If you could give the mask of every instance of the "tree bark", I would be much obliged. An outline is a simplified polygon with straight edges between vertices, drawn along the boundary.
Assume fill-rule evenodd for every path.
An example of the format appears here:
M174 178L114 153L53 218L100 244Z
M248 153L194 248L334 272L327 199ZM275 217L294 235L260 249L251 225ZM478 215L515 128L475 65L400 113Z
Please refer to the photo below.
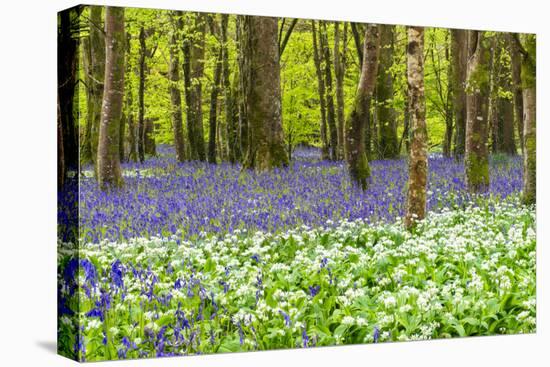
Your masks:
M62 115L60 106L59 95L57 98L57 186L59 191L64 187L65 183L66 173L66 169L64 153L63 131L62 122Z
M450 84L453 79L453 66L450 54L450 46L448 40L448 35L450 33L446 33L445 44L445 59L447 62L446 76L448 81L445 96L443 90L443 84L440 80L439 87L442 98L442 103L444 104L445 118L445 134L443 146L443 155L449 158L451 156L453 133L454 128L453 123L454 108L453 107L453 88Z
M320 123L321 150L322 160L329 160L329 145L327 131L327 116L325 94L326 96L325 88L325 84L321 67L321 58L318 43L318 34L315 25L316 21L312 19L311 23L312 27L313 47L313 53L318 83L318 88L320 111L321 116Z
M281 58L287 45L291 35L299 19L294 18L296 19L293 19L284 37L284 38L279 37L280 42L279 53L279 57ZM281 33L282 35L283 28L282 26L281 29Z
M278 41L278 18L246 16L244 23L244 71L246 115L250 126L247 157L245 164L245 168L251 168L261 171L288 165L288 158L285 150L282 123L279 54Z
M377 114L379 158L384 159L393 159L398 157L399 153L398 148L397 129L397 125L395 117L395 112L392 106L393 96L393 77L391 71L391 67L393 64L393 50L394 26L388 25L380 25L380 58L378 71L376 91L377 101Z
M238 70L238 76L233 81L238 81L236 91L238 122L238 141L243 161L245 161L248 150L249 135L247 110L246 101L246 87L248 82L247 79L248 74L247 70L248 66L247 48L248 46L247 35L245 31L247 29L246 22L246 16L236 16L236 39L238 54L237 52Z
M521 72L523 103L524 151L523 158L524 162L523 187L523 202L527 205L536 204L536 36L533 34L525 34L524 39L523 54Z
M229 16L226 14L221 14L221 31L222 53L222 79L224 98L224 107L226 128L228 155L228 159L231 163L235 163L241 159L240 143L238 138L239 134L238 129L238 108L235 96L236 90L231 82L231 72L229 64L228 37L227 33ZM237 78L233 74L234 82Z
M77 26L75 20L79 18L80 7L73 11L64 11L59 13L58 42L58 80L58 95L61 113L61 124L63 136L63 151L64 155L63 159L64 165L67 170L77 170L79 161L78 132L75 120L74 105L79 102L75 98L75 90L77 79L78 47L79 43L78 38L73 36L73 32Z
M92 114L90 113L92 101L91 85L93 81L91 75L91 60L90 37L83 37L81 44L82 65L84 70L84 77L86 88L86 95L87 109L85 126L81 127L82 130L81 135L82 135L80 151L80 160L82 164L95 162L96 157L92 157Z
M485 190L489 184L489 173L487 140L488 90L487 59L486 50L484 46L484 36L482 32L476 31L468 31L468 50L467 83L466 91L467 97L466 145L465 158L465 169L466 185L471 192L477 192Z
M363 58L361 74L356 95L352 109L346 120L346 149L348 168L352 184L359 186L364 191L367 187L367 180L370 175L370 170L367 155L365 149L365 132L369 115L370 104L375 85L377 74L380 42L378 25L372 24L368 24L365 32L365 36L363 48Z
M363 54L363 48L360 35L361 33L359 29L359 24L357 23L351 22L351 28L353 37L357 52L359 69L362 70Z
M155 126L154 122L158 119L156 118L146 118L145 121L144 144L144 152L149 155L154 156L156 155L156 151L155 130Z
M487 118L491 141L490 150L492 154L502 151L502 128L498 101L499 99L498 95L500 84L500 55L501 51L498 45L498 35L494 35L490 40L489 56L488 72L487 76L489 80L488 114Z
M195 24L194 30L196 34L196 42L192 42L191 47L191 64L192 96L191 100L193 104L194 114L193 128L192 130L194 135L193 139L194 145L195 158L202 161L206 160L205 144L203 123L202 100L202 79L204 75L205 45L206 21L204 14L196 13Z
M106 7L106 14L105 18L106 28L105 42L106 46L105 77L105 85L99 134L98 159L98 182L101 190L106 190L112 187L118 187L122 185L122 179L119 156L119 134L122 111L124 88L124 7Z
M127 160L133 162L138 162L137 147L136 132L134 108L133 99L133 91L131 82L133 78L129 77L125 77L126 84L125 89L126 105L128 129L128 156ZM131 47L131 35L127 32L127 43L126 45L127 49L126 72L129 76L132 72L132 66L130 53Z
M521 55L517 44L514 39L515 35L510 32L507 36L507 44L510 54L512 86L513 93L514 115L515 125L517 129L521 152L523 154L524 147L523 128L523 100L521 84Z
M216 154L217 120L218 98L222 68L223 53L221 45L220 47L216 61L216 64L214 74L214 78L210 98L209 125L208 159L208 163L216 163Z
M450 85L452 89L455 126L455 131L454 152L455 157L459 157L463 155L465 151L466 121L466 82L467 54L467 30L451 29L451 50L453 70L452 77Z
M332 65L327 33L326 22L322 21L320 23L320 30L319 34L320 38L322 64L324 67L325 84L326 88L325 90L327 110L327 119L330 135L330 160L337 160L338 142L338 138L336 121L335 116L334 96L332 74Z
M138 140L137 144L138 148L138 155L140 163L143 163L145 159L145 133L146 129L144 116L145 112L144 101L145 79L146 57L147 52L146 41L146 35L144 27L142 25L139 35L140 50L139 59L139 75L138 98Z
M335 22L334 41L334 65L336 81L336 91L337 113L337 132L338 140L337 159L339 160L344 159L345 153L345 146L344 127L345 123L344 108L344 82L346 59L347 31L348 22L344 22L342 40L340 41L340 37L339 22ZM340 51L340 43L343 45Z
M171 105L172 111L171 115L172 123L172 128L176 153L176 159L180 162L185 162L185 148L183 130L181 96L179 85L180 80L179 71L179 62L176 32L174 31L170 37L170 66L169 70Z
M404 223L407 229L411 229L415 226L416 222L425 218L426 210L426 193L428 166L427 153L427 133L425 117L426 113L424 89L424 63L423 59L424 41L424 29L421 27L408 27L408 35L407 58L408 70L407 77L409 94L410 112L412 136L411 147L409 155L409 172L407 202L407 209Z
M182 49L184 57L183 70L185 89L185 96L187 112L187 131L190 149L191 159L205 161L206 155L203 123L202 102L202 80L204 73L205 43L206 22L205 15L200 13L196 13L189 30L183 40Z

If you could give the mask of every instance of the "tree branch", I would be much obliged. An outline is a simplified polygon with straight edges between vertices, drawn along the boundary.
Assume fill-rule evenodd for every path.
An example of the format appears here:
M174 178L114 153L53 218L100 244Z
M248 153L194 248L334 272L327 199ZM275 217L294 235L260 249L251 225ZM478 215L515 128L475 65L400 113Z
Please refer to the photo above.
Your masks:
M294 28L296 25L298 21L298 19L296 18L292 20L292 21L279 48L279 57L281 57L284 51L292 33ZM281 31L282 33L282 29L281 27Z

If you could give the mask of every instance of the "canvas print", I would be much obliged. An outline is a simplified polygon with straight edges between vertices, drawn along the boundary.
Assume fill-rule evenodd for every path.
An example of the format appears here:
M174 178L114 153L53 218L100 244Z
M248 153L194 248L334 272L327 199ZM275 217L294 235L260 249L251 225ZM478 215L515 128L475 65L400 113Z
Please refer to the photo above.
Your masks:
M195 12L81 5L58 13L58 352L80 362L343 345L536 332L536 35L504 32Z

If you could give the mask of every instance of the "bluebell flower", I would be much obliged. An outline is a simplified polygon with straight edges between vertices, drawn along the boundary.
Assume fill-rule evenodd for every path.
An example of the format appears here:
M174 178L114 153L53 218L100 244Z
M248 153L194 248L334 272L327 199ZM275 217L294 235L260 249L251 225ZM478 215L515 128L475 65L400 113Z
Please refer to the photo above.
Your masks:
M311 297L315 297L319 292L320 290L320 286L318 285L314 285L316 286L309 286L309 292Z
M123 266L121 262L117 259L111 266L111 277L113 282L115 286L119 288L123 288L124 287L123 274Z
M100 318L101 321L104 321L104 316L103 311L98 307L96 307L86 313L86 316L89 317L96 317Z
M244 341L244 334L241 323L239 321L238 324L239 338L240 345L243 345Z
M374 343L377 343L379 339L380 335L380 332L378 327L376 325L374 328L373 337Z
M289 315L283 311L281 310L279 310L279 312L284 318L286 328L291 326L291 320Z
M302 344L304 348L306 348L308 347L309 339L309 335L308 337L307 332L305 328L306 327L302 328Z

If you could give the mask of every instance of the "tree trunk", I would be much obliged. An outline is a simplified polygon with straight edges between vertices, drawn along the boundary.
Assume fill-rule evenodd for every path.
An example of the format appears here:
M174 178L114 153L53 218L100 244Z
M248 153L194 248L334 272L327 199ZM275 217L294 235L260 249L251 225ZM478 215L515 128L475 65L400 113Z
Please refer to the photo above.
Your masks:
M59 95L57 98L57 185L59 191L65 186L66 170L64 154L63 131L62 124L62 116L60 106Z
M119 160L121 163L124 162L125 156L125 142L126 126L128 118L128 114L127 116L123 111L120 121L119 132Z
M126 83L125 90L128 131L127 137L128 141L128 151L127 160L133 162L138 162L136 139L136 129L134 115L133 94L132 83L131 85L132 77L126 77L125 79ZM132 73L131 54L131 42L130 44L131 37L130 33L127 33L127 45L126 43L127 50L126 71L126 75L130 75Z
M465 158L465 169L466 185L471 192L478 192L486 189L489 184L489 172L487 139L488 91L487 58L486 51L484 46L483 33L478 31L468 31L468 51L467 84L466 90L467 98L466 145Z
M288 159L285 149L282 125L279 54L278 39L278 18L246 16L244 23L244 71L243 79L245 83L244 90L245 94L246 114L250 126L247 158L244 166L261 171L288 165Z
M395 116L395 112L392 106L393 96L394 92L393 87L391 68L393 63L394 26L388 25L380 25L380 58L378 71L376 91L377 101L376 106L379 144L378 145L379 157L382 159L393 159L398 157L399 153L398 149L397 126Z
M238 139L240 150L242 156L246 155L248 151L249 133L246 100L246 86L248 82L246 78L248 74L247 70L248 66L247 47L247 35L245 31L246 27L246 16L236 16L236 39L238 54L237 52L238 70L238 78L233 79L237 82L238 88L236 88L238 117ZM240 157L244 161L247 157Z
M342 38L342 50L340 50L340 41L339 22L335 22L334 45L334 65L336 81L337 120L337 131L338 139L337 159L340 160L344 158L345 151L344 127L345 123L344 108L344 82L346 59L347 31L348 22L344 22Z
M500 79L500 57L501 51L498 44L498 34L491 38L491 46L488 52L490 56L489 59L489 67L487 76L489 80L488 114L487 120L490 133L491 141L490 150L493 154L502 151L502 127L499 122L501 122L498 99L499 88L501 84Z
M154 122L158 119L156 118L146 118L145 121L144 144L144 153L153 156L157 155L156 154L155 130L155 126Z
M313 47L313 53L317 76L318 84L318 89L320 109L321 118L320 121L320 134L322 147L321 148L321 154L323 160L329 160L329 145L327 131L327 118L325 94L325 84L321 67L321 58L319 50L317 37L317 33L315 25L316 21L312 19L311 23L312 27Z
M448 40L448 35L450 33L446 33L445 44L445 58L447 62L447 71L446 69L447 78L448 84L447 82L446 94L443 101L444 105L445 113L445 134L443 148L443 155L448 158L451 157L452 144L453 134L453 117L454 113L453 104L453 88L450 84L453 79L453 66L450 54L450 48ZM441 94L443 97L443 83L440 83Z
M220 46L219 53L217 57L212 88L210 98L209 125L208 159L208 163L216 163L216 147L217 125L217 117L219 86L221 77L222 67L223 52Z
M360 24L358 23L351 22L351 28L353 37L357 52L359 69L362 70L363 54L363 44L361 41L361 37L360 35L361 33L359 29Z
M91 86L93 82L92 77L91 62L90 37L83 37L81 44L82 48L81 52L82 58L82 64L84 71L84 77L86 88L86 97L87 105L86 122L84 127L80 128L84 130L81 133L82 136L80 150L80 160L82 164L91 163L95 162L96 157L92 157L92 114L90 114L93 95L92 95Z
M202 161L206 160L205 144L203 123L202 100L202 79L204 75L205 48L206 19L204 14L198 13L196 15L194 28L196 41L191 44L191 64L192 96L191 100L193 104L194 114L193 128L192 130L194 135L193 139L194 145L195 158Z
M98 159L98 181L100 189L105 190L112 186L117 187L122 185L122 179L119 156L119 145L120 121L122 113L124 86L124 14L124 7L106 7L105 21L106 25L105 41L106 45L105 74L105 86L99 134Z
M147 49L146 46L146 36L144 27L142 25L139 35L140 48L139 61L139 78L138 101L138 140L137 144L139 161L143 163L145 159L145 132L146 130L144 114L145 114L144 101L145 78L146 58Z
M77 126L75 122L74 106L75 102L75 89L77 78L78 48L78 39L74 37L72 32L76 27L71 18L75 16L73 11L65 11L59 13L58 43L58 95L61 113L61 124L63 136L63 151L64 155L63 159L64 165L67 170L77 170L79 158L78 135ZM80 12L80 8L74 11ZM75 19L79 19L78 15Z
M91 77L92 81L90 85L91 93L91 99L88 104L88 112L91 117L90 121L91 125L91 153L93 160L94 166L96 166L97 151L98 147L99 133L104 86L105 64L106 51L105 44L104 27L102 17L102 11L103 7L99 6L90 6L90 18L89 22L90 32Z
M315 20L311 20L311 29L313 37L313 60L315 64L315 70L317 73L317 90L319 94L319 104L321 111L321 124L320 128L321 136L321 158L325 160L329 159L329 155L328 148L329 146L327 132L327 110L325 98L325 81L323 78L323 72L321 69L321 57L317 40L317 31L315 28Z
M361 74L355 99L351 112L346 120L346 149L348 168L352 184L359 186L364 190L367 188L367 180L370 175L370 170L368 160L365 149L365 132L369 115L370 104L376 80L377 73L380 42L378 25L372 24L368 24L365 33L365 37L363 49L363 58Z
M466 121L466 84L467 52L467 30L451 29L451 50L453 70L450 85L452 89L455 126L455 130L454 153L455 157L459 157L463 155L465 151Z
M184 57L183 70L185 89L185 96L187 112L187 131L190 149L191 159L196 160L206 160L202 106L202 80L204 73L205 43L206 20L204 14L196 13L189 34L183 39L182 49Z
M409 155L410 149L410 116L409 105L410 107L409 99L409 95L407 83L406 82L404 88L405 100L405 104L403 114L403 126L404 124L402 136L400 140L399 147L399 151L400 153L404 142L405 142L405 148L407 155ZM409 64L405 63L405 76L409 75L408 74L408 65Z
M183 131L181 96L179 85L180 78L179 73L179 61L177 45L176 32L173 32L170 39L170 66L169 70L171 105L172 111L171 115L172 121L172 128L176 153L176 159L180 162L185 162L185 149Z
M409 172L407 202L407 209L404 223L407 229L413 228L416 222L425 218L426 210L426 193L428 166L427 151L427 130L425 117L426 113L424 89L424 63L423 59L424 41L424 29L421 27L408 27L407 63L408 67L407 79L408 83L412 137L410 153L409 154Z
M222 13L221 20L222 61L222 67L223 71L222 75L222 79L224 98L225 121L226 125L227 135L228 159L231 163L235 163L241 159L240 144L238 138L238 116L237 112L238 107L236 103L235 93L236 91L231 82L231 72L229 64L228 37L227 38L228 20L228 15ZM236 80L235 75L233 75L234 81Z
M510 32L507 36L507 44L510 54L512 86L513 93L514 115L515 125L517 129L521 152L523 154L524 147L523 128L523 100L521 84L521 55L517 44L514 39L515 35Z
M523 55L521 72L523 103L524 150L523 159L524 157L523 192L523 202L527 205L536 204L536 36L533 34L525 34L524 38Z
M326 90L325 90L327 109L327 119L330 135L330 160L337 160L338 141L336 120L335 119L335 113L332 73L332 65L327 33L326 22L322 21L321 20L319 34L320 38L322 66L324 66L325 82Z

